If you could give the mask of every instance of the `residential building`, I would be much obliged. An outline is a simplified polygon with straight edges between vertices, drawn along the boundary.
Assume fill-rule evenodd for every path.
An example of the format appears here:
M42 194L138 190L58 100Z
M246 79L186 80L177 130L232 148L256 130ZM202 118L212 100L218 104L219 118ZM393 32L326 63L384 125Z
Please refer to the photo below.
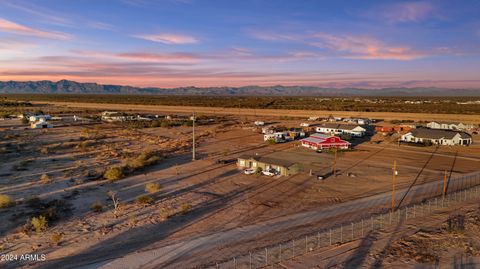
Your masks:
M272 157L255 156L247 155L243 155L238 158L237 164L239 168L245 169L250 168L255 169L259 168L262 170L270 170L272 169L277 171L279 175L285 176L289 176L297 174L301 171L301 167L298 163L292 162L286 160L271 158Z
M434 129L454 130L458 130L462 131L474 129L476 127L472 124L466 124L459 122L449 122L431 121L433 122L429 122L426 126L429 128Z
M316 132L320 133L329 134L335 135L346 134L350 135L354 137L362 137L366 134L366 129L360 126L361 125L348 124L326 123L316 128Z
M300 140L301 145L305 147L317 150L321 149L321 150L333 148L342 149L346 149L350 148L351 144L348 142L343 140L338 137L332 135L316 133L317 134L313 134L306 138Z
M464 132L458 131L437 129L421 128L417 128L406 134L402 135L400 140L406 142L423 143L430 142L436 145L463 145L467 146L473 143L472 137L468 134Z
M31 122L30 127L30 128L34 129L49 128L53 128L53 125L46 121L47 120L41 119L40 120L35 122Z
M391 125L385 124L387 125L376 125L375 127L375 131L378 132L383 132L387 133L394 132L400 133L401 132L407 132L411 131L414 127L415 126L407 125Z
M41 120L46 121L51 120L51 116L49 115L31 115L33 116L29 116L29 121L32 122L36 122Z

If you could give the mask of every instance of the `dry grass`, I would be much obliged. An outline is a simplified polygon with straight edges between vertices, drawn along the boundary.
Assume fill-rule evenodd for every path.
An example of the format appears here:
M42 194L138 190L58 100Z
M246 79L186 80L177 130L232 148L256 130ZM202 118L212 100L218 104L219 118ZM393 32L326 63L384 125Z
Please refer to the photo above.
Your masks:
M7 195L1 194L0 195L0 208L5 208L9 207L13 205L13 201L11 197Z

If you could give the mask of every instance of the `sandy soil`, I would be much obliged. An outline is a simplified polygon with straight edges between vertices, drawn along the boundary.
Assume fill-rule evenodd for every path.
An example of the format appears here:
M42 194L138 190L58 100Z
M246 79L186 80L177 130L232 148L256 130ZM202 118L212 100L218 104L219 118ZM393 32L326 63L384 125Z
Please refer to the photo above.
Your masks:
M4 121L0 123L2 156L7 161L0 163L0 193L12 196L18 203L15 207L0 209L0 214L8 220L0 223L0 245L3 253L46 253L49 263L30 263L33 267L55 268L74 263L80 266L88 266L89 262L103 263L106 257L119 258L137 252L160 248L168 251L182 242L246 227L268 227L267 223L274 223L301 213L316 215L317 210L386 193L391 190L391 168L393 160L397 160L399 175L397 179L398 189L431 182L442 182L444 170L450 170L453 177L477 171L480 166L480 148L478 143L470 147L419 148L384 142L376 144L365 141L356 146L355 151L338 154L337 167L338 175L321 182L308 173L325 174L331 170L334 155L326 153L319 154L298 146L297 142L266 146L259 132L247 124L215 124L198 127L198 161L191 162L191 127L126 129L113 124L104 124L81 126L68 126L46 130L23 130L16 121ZM234 164L218 164L217 159L234 159L243 153L268 155L301 162L305 172L295 176L271 178L257 175L243 175ZM89 172L113 164L121 163L127 157L145 150L153 150L163 153L161 162L131 174L125 178L113 183L103 180L89 180ZM38 197L43 203L59 199L67 204L66 212L44 232L18 232L18 228L38 212L28 201L32 197ZM261 242L268 244L325 224L312 221L309 225L292 223L288 228L270 235ZM162 189L151 195L154 200L150 205L136 203L136 199L145 193L145 183L159 183ZM229 256L233 252L255 247L252 242L243 242L238 249L224 247L221 240L213 246L216 254ZM106 194L110 190L115 191L122 203L116 218L112 212L112 202ZM288 126L298 126L299 121L264 117ZM90 207L95 201L104 205L103 212L91 212ZM369 204L368 209L374 211L385 207L385 203ZM77 148L80 142L92 140L87 149ZM39 179L46 172L50 182L40 184ZM52 239L54 235L62 235L58 243ZM186 253L190 249L184 248L185 260L192 259ZM7 264L8 267L17 267L25 263ZM168 261L175 267L176 258ZM335 221L343 220L339 216Z

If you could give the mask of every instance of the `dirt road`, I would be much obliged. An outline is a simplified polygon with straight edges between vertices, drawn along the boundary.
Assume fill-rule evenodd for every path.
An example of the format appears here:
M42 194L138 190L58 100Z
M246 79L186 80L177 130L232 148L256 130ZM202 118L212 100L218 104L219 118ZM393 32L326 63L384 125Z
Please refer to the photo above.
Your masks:
M226 115L249 116L279 116L300 117L321 116L326 117L332 114L339 117L364 117L388 120L409 120L416 121L420 120L427 121L459 121L467 123L480 123L480 119L479 115L449 114L410 113L384 112L365 112L343 111L298 110L266 109L227 108L211 107L174 106L150 105L113 104L99 103L50 102L49 102L31 102L39 104L48 104L73 108L116 110L132 110L136 112L152 112L175 113L192 113L194 110L196 113Z
M135 237L118 238L111 244L97 245L85 252L62 259L46 263L41 268L160 268L183 268L194 267L215 259L227 258L245 251L241 243L250 242L256 243L256 247L260 247L263 241L259 240L259 235L263 238L267 237L271 239L268 244L274 241L280 242L291 238L284 238L288 232L299 227L303 227L307 224L332 223L332 219L343 221L351 221L374 208L383 207L391 201L391 192L384 193L328 207L280 217L250 225L199 236L171 244L156 243L142 249L135 248L136 241L140 242L148 238L152 240L157 237L160 241L165 235L162 229L146 229L142 231L134 231ZM412 200L427 195L440 194L443 184L442 180L412 187L406 196L407 188L396 192L396 200L407 197L404 201ZM480 174L476 172L465 176L472 176L480 182ZM461 184L452 184L452 186L461 186ZM449 191L456 191L452 187ZM315 227L311 227L312 232Z

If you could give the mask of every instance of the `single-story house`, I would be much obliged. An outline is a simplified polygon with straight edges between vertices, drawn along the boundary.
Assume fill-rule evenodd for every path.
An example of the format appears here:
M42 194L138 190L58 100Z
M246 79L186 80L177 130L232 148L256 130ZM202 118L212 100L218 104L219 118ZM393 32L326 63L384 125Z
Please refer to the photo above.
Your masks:
M355 137L362 137L365 135L366 129L360 126L361 125L349 124L348 124L326 123L316 128L316 132L321 133L336 135L344 134L348 134Z
M383 132L387 133L392 132L408 132L412 130L413 128L412 126L406 125L376 125L375 128L375 132Z
M434 121L427 123L426 127L433 129L455 130L461 130L461 131L465 130L469 130L474 129L474 125L470 124L466 124L459 122L447 122Z
M30 128L33 129L49 128L53 128L53 125L46 121L40 120L42 121L33 122L30 124Z
M402 135L400 140L406 142L423 143L428 141L436 145L469 145L473 143L472 137L468 134L464 132L458 131L437 129L421 128L417 128L406 134Z
M317 134L313 134L306 138L300 140L302 146L316 150L321 149L328 149L333 148L342 149L346 149L350 148L351 144L348 142L343 140L338 137L331 135L323 134L315 133Z
M237 164L239 168L245 169L250 168L255 169L259 168L263 170L268 170L273 169L277 171L280 175L285 176L289 176L297 174L301 171L301 166L297 163L288 161L288 160L277 159L269 157L257 156L245 155L241 155L243 156L238 157Z
M41 120L46 121L51 120L51 116L49 115L33 115L29 117L29 121L32 122L36 122Z

